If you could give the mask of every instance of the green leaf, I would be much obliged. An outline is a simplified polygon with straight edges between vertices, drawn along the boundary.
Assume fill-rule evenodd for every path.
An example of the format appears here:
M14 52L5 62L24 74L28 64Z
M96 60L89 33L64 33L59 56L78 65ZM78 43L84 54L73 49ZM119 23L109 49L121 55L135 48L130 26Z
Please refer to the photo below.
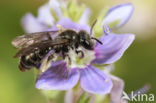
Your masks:
M91 98L92 97L86 97L86 93L83 93L80 97L77 103L89 103Z
M91 98L92 97L88 97L85 101L84 103L89 103Z
M80 97L77 103L85 103L86 93L83 93Z

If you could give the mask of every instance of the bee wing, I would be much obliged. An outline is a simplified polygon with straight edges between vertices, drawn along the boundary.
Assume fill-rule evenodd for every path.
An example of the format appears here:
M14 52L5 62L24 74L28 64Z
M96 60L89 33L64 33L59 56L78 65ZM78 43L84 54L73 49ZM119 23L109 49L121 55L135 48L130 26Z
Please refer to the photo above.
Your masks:
M68 43L68 40L64 40L66 39L62 40L46 40L39 42L33 44L28 46L28 47L21 48L16 54L14 57L15 58L19 57L23 55L28 54L35 51L35 48L38 48L40 50L44 50L44 48L48 47L52 47L56 45L60 45Z
M21 48L26 47L34 43L39 42L44 40L48 40L47 39L52 37L52 35L57 34L58 34L58 31L47 31L43 32L39 32L33 33L25 34L21 36L19 36L14 39L13 38L12 45L16 48Z

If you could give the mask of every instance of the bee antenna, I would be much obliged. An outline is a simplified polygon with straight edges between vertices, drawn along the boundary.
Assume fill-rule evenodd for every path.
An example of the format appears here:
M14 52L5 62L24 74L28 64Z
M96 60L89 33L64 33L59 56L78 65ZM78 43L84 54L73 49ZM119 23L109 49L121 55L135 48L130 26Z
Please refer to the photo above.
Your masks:
M97 18L93 23L90 30L90 35L92 35L93 31L93 29L96 23L97 23Z
M90 38L95 40L102 45L103 44L99 39L92 37Z

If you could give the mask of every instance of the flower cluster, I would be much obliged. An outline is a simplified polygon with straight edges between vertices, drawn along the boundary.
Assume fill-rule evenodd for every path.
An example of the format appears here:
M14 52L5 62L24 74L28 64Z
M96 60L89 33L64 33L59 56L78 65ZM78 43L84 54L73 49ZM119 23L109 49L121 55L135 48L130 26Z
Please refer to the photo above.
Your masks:
M133 34L116 34L110 31L110 29L116 29L120 27L126 23L131 16L133 11L133 7L130 3L118 5L110 9L105 13L100 13L98 17L97 16L98 21L94 28L94 37L99 37L99 39L103 44L101 45L96 43L94 50L89 51L83 48L79 48L84 51L84 58L80 58L71 50L69 53L72 62L70 66L68 66L68 61L63 60L52 62L50 67L46 71L42 73L38 76L36 84L36 88L40 89L49 90L65 90L72 89L79 82L82 89L89 93L102 94L110 93L111 91L111 96L115 98L115 95L121 96L121 92L123 88L123 81L111 75L104 72L97 67L103 67L103 64L111 64L119 60L125 51L131 44L135 38ZM84 30L89 33L91 28L88 23L91 12L89 8L85 8L85 5L80 6L76 5L76 2L59 2L56 0L50 0L48 3L39 8L37 19L31 14L29 13L24 16L22 20L22 25L26 33L27 32L35 32L51 30L58 30L57 25L61 25L65 29L71 29L77 31ZM65 77L67 74L68 73L68 77Z

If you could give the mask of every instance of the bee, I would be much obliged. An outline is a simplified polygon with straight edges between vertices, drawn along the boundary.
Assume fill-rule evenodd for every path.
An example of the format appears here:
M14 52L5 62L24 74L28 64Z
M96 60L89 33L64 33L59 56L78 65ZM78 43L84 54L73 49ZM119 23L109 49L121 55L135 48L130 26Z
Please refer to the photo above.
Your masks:
M76 30L67 29L65 30L51 31L40 32L30 33L20 36L16 37L12 42L12 44L16 49L17 47L18 51L14 57L15 58L20 58L19 67L19 69L23 72L24 72L31 69L32 68L36 67L36 68L40 66L42 61L46 58L47 54L48 55L48 57L47 61L52 60L52 62L54 58L54 54L62 55L61 56L64 60L67 56L70 62L70 57L68 54L68 53L70 49L74 50L76 54L81 54L81 58L85 57L84 56L84 54L82 50L78 50L79 47L82 47L88 50L93 50L94 48L95 42L92 40L95 40L101 44L103 43L99 40L91 36L92 32L92 30L96 22L97 21L95 21L92 26L90 32L90 34L83 30L81 30L78 32L74 31ZM51 50L52 51L54 52L49 55L48 54ZM55 37L53 36L56 35Z

